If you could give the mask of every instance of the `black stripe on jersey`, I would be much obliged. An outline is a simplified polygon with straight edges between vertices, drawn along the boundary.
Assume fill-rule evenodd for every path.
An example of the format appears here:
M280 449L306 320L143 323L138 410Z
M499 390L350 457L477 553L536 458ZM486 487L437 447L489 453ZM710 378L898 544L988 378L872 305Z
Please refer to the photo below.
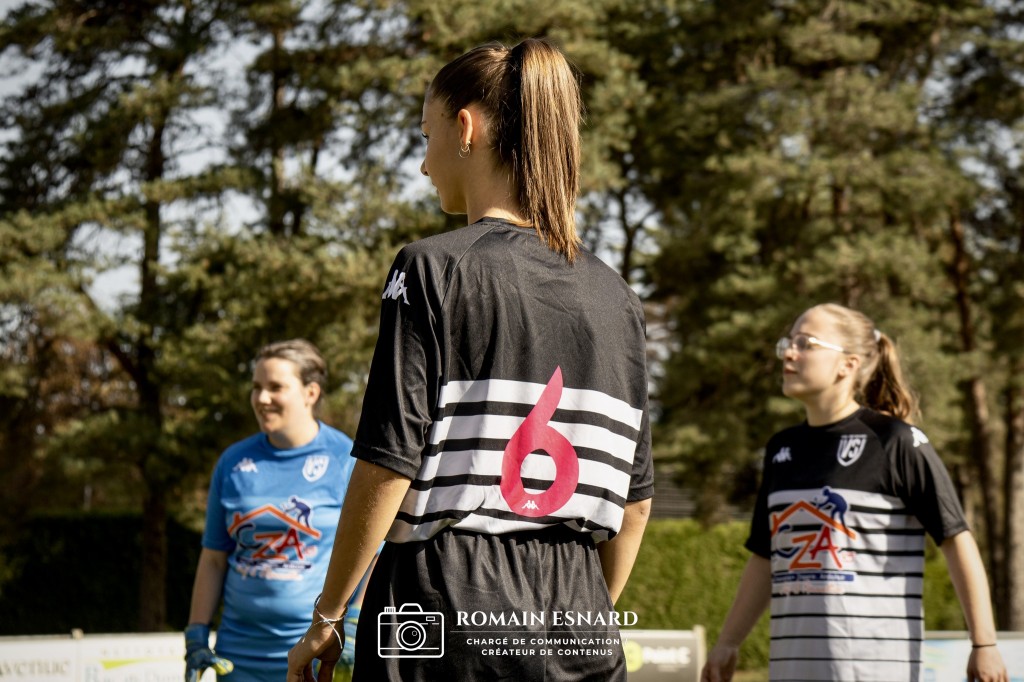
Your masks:
M792 677L787 678L787 682L832 682L832 680L825 678L797 678ZM911 661L899 661L897 662L910 664L912 679L914 679L914 676L920 668L920 661L916 659ZM875 682L906 682L906 678L902 679L895 679L889 680L879 679ZM800 661L804 659L796 659Z
M877 577L894 578L898 577L911 578L923 578L924 576L923 572L901 572L879 571L874 571L856 570L857 576Z
M859 534L872 535L889 535L911 537L924 536L925 532L923 528L917 529L897 529L893 530L887 529L863 529L854 525L850 525L845 527ZM822 525L819 521L816 523L794 524L784 523L779 528L786 528L788 532L800 532L804 531L813 532L820 530ZM923 547L919 550L913 550L917 552L923 551Z
M834 661L838 662L842 661L857 662L901 663L907 663L916 664L920 662L918 658L896 659L882 659L874 657L868 658L841 658L833 656L827 657L772 657L770 661Z
M874 614L863 614L843 613L842 618L855 618L904 621L923 620L923 616L919 615L902 615L898 616ZM770 620L781 619L814 617L828 619L834 619L838 617L834 614L827 614L811 612L793 612L784 614L770 614Z
M425 514L421 516L415 516L401 511L396 515L396 519L414 525L426 524L441 520L460 520L471 515L485 516L502 520L521 522L525 517L508 511L485 508L478 508L473 510L449 510ZM554 525L575 522L587 531L595 532L608 529L599 523L570 517L543 516L545 517L533 517L527 520L540 525Z
M450 417L484 416L489 415L519 417L525 418L536 406L528 404L504 402L466 402L450 404L443 409L437 421ZM634 441L639 439L639 430L598 412L566 409L556 409L550 421L569 424L580 424L600 427Z
M859 555L878 556L885 557L889 556L894 557L915 557L923 555L923 549L913 550L881 550L855 549L856 553Z
M438 476L428 480L417 479L411 482L410 488L417 491L425 491L437 488L451 487L463 485L491 486L500 484L501 476L472 475L464 474L449 476ZM624 498L603 487L585 484L577 484L575 493L611 502L619 506L624 506L626 502ZM522 481L525 489L546 490L551 486L552 480L523 478Z
M890 600L895 599L922 599L922 594L878 594L854 592L844 592L840 595L824 595L827 596L858 597ZM820 597L821 595L812 593L806 594L795 593L797 594L777 593L773 591L772 596L786 598L813 597ZM853 614L844 613L845 617ZM787 585L790 583L781 583Z
M912 515L912 512L906 508L899 509L885 508L880 508L862 505L850 504L847 513L852 512L882 516L905 516ZM768 506L768 511L772 513L784 510L791 506L794 502L784 502Z
M445 452L457 452L478 450L495 452L495 456L501 456L508 444L509 440L495 439L474 438L472 439L451 439L442 441L438 444L431 447L424 457L430 457L437 456ZM602 450L574 446L578 459L586 460L604 464L624 473L632 473L632 464Z
M849 527L862 535L883 535L906 536L916 536L923 537L926 532L923 527L919 528L899 529L874 528L868 529L854 526Z
M831 635L786 635L784 636L772 636L771 641L792 640L838 640L845 641L849 640L870 641L877 641L882 642L886 641L905 642L923 642L925 638L919 637L862 637L843 635L829 636Z

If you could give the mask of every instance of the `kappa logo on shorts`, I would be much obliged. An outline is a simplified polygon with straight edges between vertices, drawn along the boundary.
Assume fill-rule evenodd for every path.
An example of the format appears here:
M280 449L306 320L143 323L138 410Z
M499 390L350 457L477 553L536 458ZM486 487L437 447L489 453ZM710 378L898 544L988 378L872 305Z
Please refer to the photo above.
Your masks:
M863 453L867 440L867 436L862 434L851 434L841 436L837 453L837 458L840 464L844 466L849 466L856 462Z
M393 274L391 281L388 284L382 296L382 300L388 299L397 300L401 296L404 303L409 304L407 296L407 288L404 283L405 281L405 273L396 270Z

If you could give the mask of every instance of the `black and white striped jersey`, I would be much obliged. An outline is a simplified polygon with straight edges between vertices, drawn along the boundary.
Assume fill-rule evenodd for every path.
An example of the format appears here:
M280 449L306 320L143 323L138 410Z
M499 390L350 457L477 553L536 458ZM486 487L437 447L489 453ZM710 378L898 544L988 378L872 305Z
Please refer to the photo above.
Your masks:
M902 682L921 679L924 626L922 600L926 531L938 543L968 528L948 472L921 430L894 418L863 408L838 423L817 428L802 424L772 436L765 453L763 481L746 547L772 562L770 678L774 680L842 680Z
M615 272L586 251L571 265L547 247L534 232L501 220L486 218L468 227L405 246L391 268L382 298L381 326L352 455L408 476L413 481L387 539L396 542L423 540L447 527L497 534L562 524L603 541L619 531L625 503L649 498L654 492L648 417L644 317L638 297Z

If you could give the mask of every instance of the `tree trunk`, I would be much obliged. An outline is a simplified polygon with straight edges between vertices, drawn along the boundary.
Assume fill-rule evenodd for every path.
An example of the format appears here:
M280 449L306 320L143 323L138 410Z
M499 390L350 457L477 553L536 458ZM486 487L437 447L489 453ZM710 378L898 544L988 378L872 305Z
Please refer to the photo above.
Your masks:
M1006 560L1005 581L1005 613L999 624L1003 630L1024 630L1024 396L1017 382L1024 376L1024 359L1018 359L1012 372L1011 385L1006 392L1006 468L1004 482L1004 507Z
M140 632L155 632L165 630L167 622L166 591L166 579L168 558L166 526L167 514L167 501L165 488L160 485L147 485L143 509L142 543L143 547L139 592L139 612L138 627Z
M141 542L141 569L139 589L138 629L143 632L163 630L166 624L167 539L166 534L167 511L165 485L160 474L154 472L149 463L160 457L160 442L162 434L162 395L156 365L157 360L155 330L158 324L155 315L160 305L158 276L162 231L161 203L149 199L145 205L146 223L143 242L144 250L141 266L140 289L140 320L145 323L137 342L137 361L134 376L137 383L139 410L144 419L146 434L138 456L139 466L145 486L143 505L143 526ZM145 172L147 181L156 181L164 176L166 161L162 140L166 129L167 111L154 115L152 136L149 142Z
M970 459L977 468L980 497L985 528L983 550L987 553L989 574L993 585L993 594L998 619L1002 622L1006 607L1004 554L999 522L999 497L995 479L995 453L989 413L986 384L980 374L966 380L965 395L972 436ZM973 311L969 291L970 263L965 244L964 227L956 207L950 208L950 238L955 251L950 271L954 286L960 327L961 350L966 355L972 354L977 348Z

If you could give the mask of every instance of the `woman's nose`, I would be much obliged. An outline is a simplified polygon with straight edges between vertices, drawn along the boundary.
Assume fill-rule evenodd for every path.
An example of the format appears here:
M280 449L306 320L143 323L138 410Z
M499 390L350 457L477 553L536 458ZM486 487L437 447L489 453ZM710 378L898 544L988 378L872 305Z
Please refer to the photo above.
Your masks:
M421 174L425 176L429 177L429 175L426 168L425 162L424 160L421 164L420 169Z

